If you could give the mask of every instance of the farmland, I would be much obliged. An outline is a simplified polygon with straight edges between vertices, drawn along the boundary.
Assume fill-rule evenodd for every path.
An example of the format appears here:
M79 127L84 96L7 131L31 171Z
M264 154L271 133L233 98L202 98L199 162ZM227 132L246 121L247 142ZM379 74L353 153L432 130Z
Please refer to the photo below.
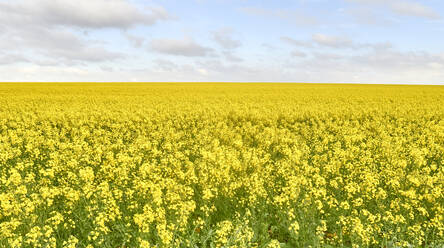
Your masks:
M283 84L172 84L103 84L97 83L37 84L0 84L0 247L309 247L442 247L444 241L444 86L435 86Z

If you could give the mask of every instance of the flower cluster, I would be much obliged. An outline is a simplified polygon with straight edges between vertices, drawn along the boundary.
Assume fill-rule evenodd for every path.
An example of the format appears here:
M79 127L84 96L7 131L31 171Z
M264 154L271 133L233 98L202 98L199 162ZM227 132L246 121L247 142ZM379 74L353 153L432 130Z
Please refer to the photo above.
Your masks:
M437 247L444 244L444 87L421 86L266 84L1 84L0 92L0 247L289 247Z

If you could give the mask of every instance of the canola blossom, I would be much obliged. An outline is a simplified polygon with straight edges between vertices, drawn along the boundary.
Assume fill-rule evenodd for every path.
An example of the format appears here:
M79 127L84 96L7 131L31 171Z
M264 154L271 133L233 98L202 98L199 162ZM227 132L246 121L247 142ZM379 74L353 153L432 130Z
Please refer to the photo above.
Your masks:
M444 87L433 86L279 84L125 84L69 84L0 84L0 247L87 247L373 247L443 247L444 241Z

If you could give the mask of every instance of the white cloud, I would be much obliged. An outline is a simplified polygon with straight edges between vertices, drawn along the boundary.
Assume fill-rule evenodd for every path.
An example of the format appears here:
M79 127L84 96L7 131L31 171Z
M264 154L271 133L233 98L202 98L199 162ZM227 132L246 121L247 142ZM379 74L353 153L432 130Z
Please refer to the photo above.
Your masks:
M349 39L345 37L335 36L333 36L322 34L317 33L312 35L312 41L321 46L325 46L335 48L350 48L354 47L354 46L353 42Z
M361 55L357 55L350 57L350 61L362 66L379 70L390 71L394 72L397 71L410 70L412 71L424 69L432 69L438 65L444 66L444 59L438 54L432 54L427 52L421 51L414 52L412 51L408 52L404 52L389 50L385 51L374 51L370 53Z
M244 60L244 59L233 54L232 52L228 51L223 51L222 53L225 57L227 61L234 62L243 62Z
M124 55L117 52L108 51L94 41L85 41L80 39L74 34L68 31L64 31L54 30L50 31L46 30L41 30L42 37L28 36L26 37L30 39L23 39L22 42L26 47L33 47L33 50L37 51L41 54L51 58L64 59L72 61L79 61L96 62L112 60L124 57Z
M8 54L0 54L0 65L6 65L18 63L23 62L29 62L29 60L25 57L21 55L15 54L10 54L6 53Z
M276 18L283 20L295 25L300 26L311 26L319 24L318 20L313 16L308 15L302 11L297 10L279 9L269 9L258 7L247 7L240 9L243 12L250 15L263 17Z
M208 71L205 69L201 68L197 70L200 74L205 75L205 76L208 75Z
M440 19L441 15L433 9L427 6L420 3L414 1L404 0L345 0L345 1L354 3L378 5L383 6L387 8L393 12L399 15L408 16L419 17L429 19Z
M130 42L133 46L137 48L141 48L143 45L145 41L145 38L140 36L131 34L127 32L123 32L123 34Z
M309 59L291 64L285 66L297 68L305 72L307 77L308 81L315 82L379 83L423 83L427 84L434 83L443 83L442 78L444 75L444 71L435 69L439 67L444 67L444 59L439 54L435 54L422 51L412 52L407 52L392 50L375 50L369 50L357 55L339 54L315 52L313 57Z
M415 2L403 1L394 1L390 6L391 9L395 12L401 15L421 17L431 19L439 19L440 17L439 13L428 7L421 4Z
M317 52L312 53L317 60L326 61L333 61L340 60L346 58L346 56L340 54L328 52L322 52L324 53Z
M274 50L277 48L275 46L268 43L262 43L261 46L269 50ZM288 38L287 36L286 38Z
M67 0L19 0L15 1L0 2L0 20L7 23L14 22L24 25L30 24L35 25L37 24L49 26L70 26L86 28L117 28L126 29L136 25L151 25L160 20L165 20L170 18L169 14L161 7L150 7L142 8L138 7L126 0L79 0L75 1Z
M234 49L240 47L242 44L239 40L233 39L232 36L234 32L231 28L223 28L213 32L212 35L213 40L217 42L219 45L225 49Z
M76 35L70 31L57 29L51 30L42 27L34 26L27 29L12 29L0 36L0 48L14 51L19 54L27 54L20 57L29 57L25 60L37 64L69 64L85 62L97 62L113 60L122 58L125 56L117 52L108 51L104 48L93 41L86 41L81 39ZM40 55L34 58L30 58L32 54Z
M306 53L299 51L295 51L297 50L291 52L291 56L296 57L306 57L307 55Z
M313 47L313 45L311 41L306 41L294 39L290 37L284 36L280 38L283 41L289 44L300 47L304 47L309 48Z
M282 68L278 68L273 66L252 65L230 64L226 64L221 61L216 59L200 61L199 60L196 64L207 71L208 75L205 79L206 81L233 82L239 81L240 82L251 82L255 81L262 82L266 82L291 81L290 77L288 77L286 72Z
M443 84L444 72L444 55L422 52L405 52L392 50L388 51L376 50L368 50L358 55L344 54L340 57L334 58L334 53L327 52L323 54L320 52L303 60L290 60L286 61L281 59L279 63L263 64L259 63L239 64L229 64L217 59L197 58L194 63L181 62L162 59L155 61L156 67L149 66L145 69L131 70L96 70L69 66L65 67L57 66L18 66L10 65L0 66L0 75L2 75L2 81L130 81L192 81L207 82L211 81L274 82L300 82L333 83L404 83Z
M393 25L396 21L395 19L391 18L388 17L379 11L375 10L374 8L362 7L352 7L354 8L349 8L345 10L345 14L346 13L352 17L357 24L371 25L375 26L384 27L388 27Z
M369 48L376 49L387 49L392 47L392 44L390 42L370 43L359 43L352 40L346 36L339 36L329 35L318 33L312 35L310 40L300 40L294 39L290 37L284 36L280 39L288 44L295 46L307 48L321 47L325 47L335 49L354 49L356 50Z
M177 70L179 68L178 65L173 62L169 60L163 59L157 59L153 61L157 66L158 68L162 70L169 71Z
M222 28L220 29L212 32L212 38L223 50L224 51L220 51L227 61L235 63L244 61L244 59L239 57L235 55L235 49L236 49L242 46L242 44L240 40L232 38L235 33L232 28Z
M165 54L181 56L192 57L201 57L209 55L214 49L197 44L193 39L189 37L185 37L184 39L155 39L151 40L150 44L150 48L154 51Z
M0 49L7 50L18 54L17 61L28 61L29 63L49 66L59 64L65 65L113 61L127 56L119 52L110 51L106 47L106 41L101 41L93 38L87 39L84 34L94 33L94 29L109 28L125 30L137 25L152 25L158 21L170 18L169 14L161 7L141 7L127 0L80 0L76 1L62 0L18 0L14 1L0 1ZM136 46L141 46L143 42L140 38L129 35L125 36Z

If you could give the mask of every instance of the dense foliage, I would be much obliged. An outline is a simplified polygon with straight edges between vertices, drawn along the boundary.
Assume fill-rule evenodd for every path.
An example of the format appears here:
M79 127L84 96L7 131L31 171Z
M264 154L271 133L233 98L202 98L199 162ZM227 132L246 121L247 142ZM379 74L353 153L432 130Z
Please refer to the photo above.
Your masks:
M438 247L444 245L444 87L425 86L268 84L0 84L0 247L295 247Z

